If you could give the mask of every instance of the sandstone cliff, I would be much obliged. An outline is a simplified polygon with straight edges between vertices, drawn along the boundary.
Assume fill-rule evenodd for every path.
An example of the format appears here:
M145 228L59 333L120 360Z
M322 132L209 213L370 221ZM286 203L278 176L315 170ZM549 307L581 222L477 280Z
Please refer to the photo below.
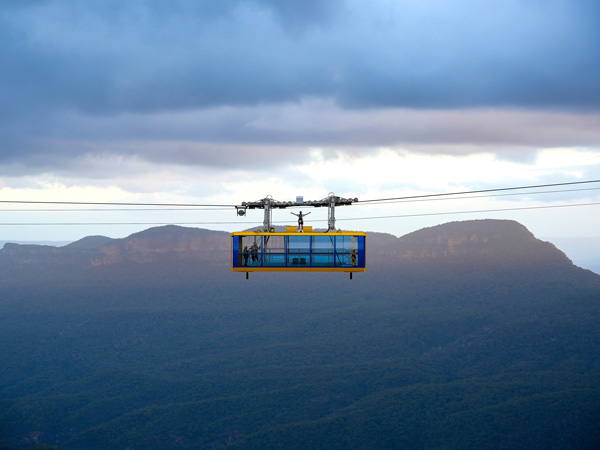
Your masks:
M88 237L63 247L31 245L6 244L0 253L0 259L18 266L41 264L50 264L64 266L88 267L132 262L137 263L148 263L163 260L179 260L190 259L211 260L228 258L229 250L229 233L174 226L166 226L149 229L122 239L112 239L101 236Z

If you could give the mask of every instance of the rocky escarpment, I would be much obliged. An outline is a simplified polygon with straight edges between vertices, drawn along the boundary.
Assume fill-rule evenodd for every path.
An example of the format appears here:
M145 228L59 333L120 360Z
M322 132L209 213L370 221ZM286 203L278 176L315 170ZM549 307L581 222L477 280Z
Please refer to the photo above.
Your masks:
M461 260L492 261L496 263L561 263L572 264L566 255L550 243L539 240L524 226L516 221L484 219L448 223L419 230L396 239L385 238L385 245L371 245L372 257L378 255L396 260Z
M31 245L6 244L0 253L0 260L17 267L45 264L57 266L92 267L130 262L139 263L148 263L163 260L180 260L191 259L227 261L229 252L229 233L174 226L166 226L147 230L122 239L112 239L101 236L88 237L63 247Z
M209 260L221 258L227 259L229 252L229 233L169 226L167 227L155 228L129 236L130 237L100 247L96 255L90 262L95 265L113 264L128 261L143 263L155 262L166 257L173 259L198 259Z

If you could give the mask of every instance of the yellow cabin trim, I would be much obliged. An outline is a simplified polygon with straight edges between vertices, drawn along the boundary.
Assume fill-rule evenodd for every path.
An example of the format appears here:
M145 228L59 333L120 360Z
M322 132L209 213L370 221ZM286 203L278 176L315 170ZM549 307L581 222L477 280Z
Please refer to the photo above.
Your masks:
M319 232L312 231L312 227L305 227L305 232L299 233L295 227L286 227L286 232L264 232L263 230L236 232L231 233L231 271L237 272L342 272L351 274L355 272L366 272L367 266L367 252L366 233L349 231ZM301 257L312 258L308 266L298 265L288 260L291 256L297 256L287 251L260 253L260 259L267 255L271 261L277 261L277 264L262 265L262 258L258 265L248 264L249 250L243 250L248 253L241 253L241 238L252 238L275 237L291 238L310 237L334 237L343 238L349 237L353 242L355 237L364 239L360 252L356 249L347 249L343 252L335 253L343 256L333 265L325 265L317 260L323 255L329 254L309 251L306 255L298 253ZM240 241L236 241L236 245L234 249L234 241L235 237L240 237ZM245 255L245 265L241 264L243 255ZM355 255L357 263L353 263ZM315 260L311 261L314 255ZM250 250L250 245L246 248ZM339 262L343 260L347 262Z
M304 227L304 233L298 233L296 227L286 227L286 232L265 232L261 230L253 231L239 232L235 232L231 233L231 236L250 236L254 235L259 236L274 236L278 235L282 236L297 235L322 236L328 236L332 235L341 236L362 236L366 237L366 233L362 232L341 231L333 232L318 232L312 231L312 227ZM292 229L292 231L288 231L288 229Z
M347 267L343 268L319 267L308 267L302 268L298 267L294 268L284 267L252 267L248 266L246 267L232 267L231 270L235 272L347 272L345 273L354 272L366 272L366 268L351 268Z
M298 233L297 228L296 226L286 226L286 230L285 233ZM304 233L309 233L313 232L313 227L311 226L303 226Z

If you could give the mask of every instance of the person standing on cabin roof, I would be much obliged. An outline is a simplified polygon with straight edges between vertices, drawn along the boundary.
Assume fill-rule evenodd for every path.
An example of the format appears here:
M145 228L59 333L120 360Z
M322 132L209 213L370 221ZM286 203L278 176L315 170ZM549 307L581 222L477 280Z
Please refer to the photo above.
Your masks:
M303 218L306 215L310 214L310 212L305 214L303 217L303 214L301 210L298 214L292 212L290 213L298 217L298 226L297 231L299 232L303 232Z

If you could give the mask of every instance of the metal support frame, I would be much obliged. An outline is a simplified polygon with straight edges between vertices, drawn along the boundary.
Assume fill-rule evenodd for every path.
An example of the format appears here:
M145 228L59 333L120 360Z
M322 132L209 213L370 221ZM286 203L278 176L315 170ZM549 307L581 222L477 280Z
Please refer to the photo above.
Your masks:
M236 206L237 215L244 215L247 209L264 209L263 232L270 232L274 231L272 224L272 209L277 208L284 209L290 207L301 207L305 206L320 207L328 206L328 232L332 232L336 230L335 225L335 206L339 206L350 205L358 200L357 198L349 199L336 196L330 192L327 198L315 201L291 202L292 201L284 202L276 201L269 195L263 199L252 202L243 202L241 206Z
M329 203L328 204L328 232L331 232L336 230L335 223L335 208L337 201L340 198L334 196L333 193L330 193L327 199Z
M264 232L270 232L271 228L272 216L272 211L271 204L273 200L270 196L267 196L263 201L264 214L263 229Z

